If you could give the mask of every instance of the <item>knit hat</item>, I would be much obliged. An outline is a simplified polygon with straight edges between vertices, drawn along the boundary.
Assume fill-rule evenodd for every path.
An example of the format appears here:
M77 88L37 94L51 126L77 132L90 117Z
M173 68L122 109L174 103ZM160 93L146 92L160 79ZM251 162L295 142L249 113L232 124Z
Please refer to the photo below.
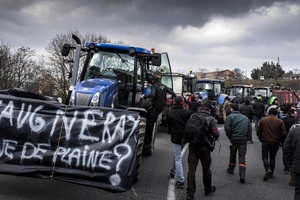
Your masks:
M182 96L178 96L175 98L175 102L174 100L175 105L183 105L184 103L184 98Z

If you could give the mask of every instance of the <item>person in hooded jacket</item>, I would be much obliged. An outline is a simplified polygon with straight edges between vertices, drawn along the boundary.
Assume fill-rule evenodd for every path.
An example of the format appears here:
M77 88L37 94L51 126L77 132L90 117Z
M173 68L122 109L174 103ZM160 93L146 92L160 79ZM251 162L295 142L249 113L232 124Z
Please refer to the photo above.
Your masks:
M173 166L170 172L170 177L173 178L176 176L177 181L176 184L177 187L182 187L184 186L185 178L183 172L182 162L181 151L184 145L183 144L184 129L186 124L190 117L193 112L183 107L184 102L184 98L181 96L177 96L175 99L175 104L173 108L169 111L167 116L168 126L168 132L170 132L173 151Z

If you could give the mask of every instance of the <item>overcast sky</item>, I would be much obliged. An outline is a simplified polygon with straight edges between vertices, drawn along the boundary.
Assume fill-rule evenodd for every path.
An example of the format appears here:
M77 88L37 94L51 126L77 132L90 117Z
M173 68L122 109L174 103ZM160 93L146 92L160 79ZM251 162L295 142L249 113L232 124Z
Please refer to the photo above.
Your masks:
M286 72L300 67L300 0L170 0L47 0L0 0L0 38L5 44L9 44L16 48L23 46L33 48L39 53L45 53L45 49L51 40L58 34L65 33L78 30L81 34L90 33L102 34L112 41L123 41L127 44L150 48L155 47L158 52L168 52L173 71L179 72L198 71L201 67L213 72L216 69L230 69L239 68L243 70L247 76L250 76L251 70L262 65L264 61L277 62L279 56L280 64Z

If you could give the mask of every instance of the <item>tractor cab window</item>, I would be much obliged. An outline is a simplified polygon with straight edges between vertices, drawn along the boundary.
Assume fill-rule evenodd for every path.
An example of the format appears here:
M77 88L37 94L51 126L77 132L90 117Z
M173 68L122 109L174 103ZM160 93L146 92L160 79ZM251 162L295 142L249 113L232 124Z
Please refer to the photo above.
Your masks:
M173 90L176 94L177 95L182 95L183 89L183 77L177 76L179 77L173 77Z
M255 96L261 95L263 97L267 97L267 90L263 89L255 89L254 93L254 97Z
M102 51L94 53L93 54L91 58L87 67L86 73L84 75L84 79L97 78L101 76L109 76L116 77L118 71L129 73L134 71L134 58L129 56L126 54L111 52L100 52Z
M230 89L230 94L228 95L233 96L237 96L243 94L243 88L241 87L233 87L231 88Z
M221 92L221 85L218 83L198 83L198 89L197 89L200 93L202 90L202 92L204 91L213 93L215 96L219 95Z

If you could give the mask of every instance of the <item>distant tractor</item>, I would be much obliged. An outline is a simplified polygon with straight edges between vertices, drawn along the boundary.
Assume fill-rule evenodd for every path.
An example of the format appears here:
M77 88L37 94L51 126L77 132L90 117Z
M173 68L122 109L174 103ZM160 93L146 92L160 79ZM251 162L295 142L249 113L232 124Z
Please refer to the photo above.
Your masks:
M231 101L239 104L243 104L247 99L250 100L253 93L253 90L251 85L233 85L227 88L227 92Z
M196 86L197 82L196 76L192 74L174 73L170 74L162 74L161 77L161 82L165 84L171 88L173 88L174 93L175 92L177 96L182 96L186 98L188 100L191 93L192 95L195 91ZM162 114L162 124L166 124L168 111L173 107L173 100L172 95L168 94L167 97L167 105L165 109Z
M223 107L225 99L229 95L221 93L223 86L224 88L224 83L222 80L214 79L203 79L197 81L197 85L196 87L195 94L201 96L203 102L208 101L212 102L212 103L216 108L216 118L219 123L224 123L224 119L223 112L225 112Z
M273 97L274 101L278 100L276 96L272 93L272 88L270 87L256 87L252 90L254 91L253 96L253 97L257 97L260 96L262 100L262 101L265 105L269 104L268 101L269 103L271 99L269 98Z

